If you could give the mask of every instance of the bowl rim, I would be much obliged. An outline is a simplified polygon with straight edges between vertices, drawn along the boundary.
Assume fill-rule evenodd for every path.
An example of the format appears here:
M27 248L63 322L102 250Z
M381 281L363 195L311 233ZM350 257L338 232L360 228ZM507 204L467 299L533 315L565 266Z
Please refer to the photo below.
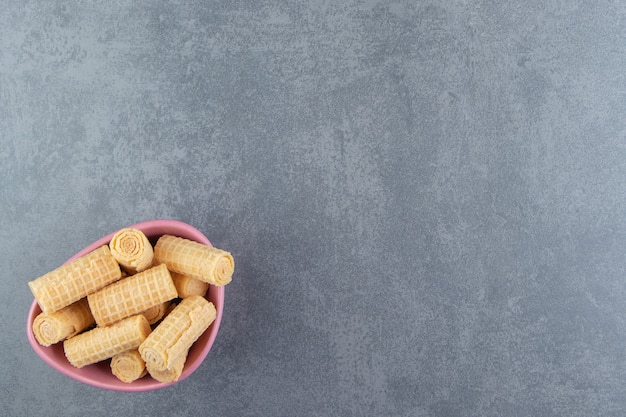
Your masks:
M155 390L167 387L182 381L192 374L201 364L213 345L219 329L223 313L224 301L224 287L216 287L212 285L208 288L220 302L216 303L216 317L214 321L201 337L210 332L206 343L197 354L197 360L192 361L186 365L177 382L162 383L147 376L131 383L124 383L118 380L111 380L114 382L100 381L77 372L78 368L69 367L65 364L61 364L46 353L51 348L40 345L33 335L32 324L35 318L41 311L37 302L34 298L28 312L26 330L28 340L35 353L47 364L61 373L75 380L94 387L116 391L129 392L141 392ZM159 236L163 234L184 235L183 237L202 243L208 246L213 246L208 238L196 228L179 220L167 219L160 219L140 222L123 228L134 228L141 230L149 237ZM95 241L65 261L64 265L86 254L103 245L108 244L116 232L122 229L120 228ZM208 291L205 297L210 296Z

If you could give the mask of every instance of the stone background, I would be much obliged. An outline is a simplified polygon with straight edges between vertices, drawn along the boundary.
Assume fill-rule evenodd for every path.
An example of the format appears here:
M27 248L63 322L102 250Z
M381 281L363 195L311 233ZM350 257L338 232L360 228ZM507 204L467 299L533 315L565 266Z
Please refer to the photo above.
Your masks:
M81 2L4 0L0 9L0 248L3 280L0 287L1 349L0 414L7 416L192 416L625 416L626 408L626 3L608 0L448 1L142 1ZM172 218L193 224L217 246L232 251L237 263L234 281L227 287L224 317L214 348L195 374L176 386L150 393L128 394L100 390L68 379L39 360L26 341L25 323L32 297L25 283L53 269L90 242L121 227L154 218Z

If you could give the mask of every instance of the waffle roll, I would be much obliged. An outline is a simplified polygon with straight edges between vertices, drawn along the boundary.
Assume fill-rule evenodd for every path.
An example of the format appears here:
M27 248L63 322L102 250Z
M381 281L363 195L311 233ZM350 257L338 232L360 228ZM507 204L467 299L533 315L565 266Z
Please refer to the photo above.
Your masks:
M229 252L209 246L187 239L166 234L159 238L154 248L154 264L165 263L170 271L189 276L216 286L223 286L231 282L234 269L234 260L232 256Z
M162 264L118 281L92 294L87 297L92 313L98 326L106 326L124 318L140 313L148 309L177 297L177 293L166 265Z
M81 368L87 365L99 362L131 349L137 349L140 344L144 341L151 331L150 325L144 315L139 314L119 321L110 326L98 327L65 340L63 344L65 355L69 362L77 368Z
M191 346L202 334L216 318L216 310L214 305L203 297L199 296L192 296L182 300L160 323L139 347L139 351L149 369L160 371L171 369L179 358L187 352Z
M132 228L124 228L114 234L109 244L112 256L114 257L124 270L131 274L143 271L149 268L153 265L153 248L150 242L144 233L140 230Z
M180 378L186 362L188 351L184 352L179 358L178 357L171 367L164 370L157 370L153 368L150 364L146 364L147 370L151 377L162 383L168 383L176 381Z
M137 349L132 349L118 354L112 357L110 365L113 375L123 382L130 383L141 378L147 374L146 366Z
M156 323L164 317L168 310L170 305L169 301L164 302L149 308L141 313L146 317L150 325L152 325Z
M34 280L27 283L29 287L43 312L52 312L57 311L83 298L89 294L121 278L121 269L111 254L108 246L105 245Z
M57 311L50 313L41 313L35 317L32 327L35 338L42 346L49 346L76 335L96 323L87 303L87 299L84 298L76 302Z
M174 272L171 272L172 279L177 290L179 298L186 298L193 295L197 295L204 296L209 288L209 284L208 283L192 277Z

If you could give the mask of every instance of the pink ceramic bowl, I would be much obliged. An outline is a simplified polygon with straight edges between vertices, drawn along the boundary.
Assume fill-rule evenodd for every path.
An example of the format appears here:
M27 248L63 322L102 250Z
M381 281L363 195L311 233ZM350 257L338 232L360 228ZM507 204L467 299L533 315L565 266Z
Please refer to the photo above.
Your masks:
M100 388L119 391L134 392L154 390L166 387L175 383L161 383L153 379L148 375L131 383L125 383L117 379L111 372L109 360L80 368L76 368L69 363L64 354L62 341L49 347L41 346L33 336L32 325L35 317L42 311L34 299L29 310L27 325L27 337L33 349L48 364L60 372L78 381ZM217 335L223 312L224 292L224 287L216 287L211 285L205 297L215 305L217 312L216 319L200 338L195 342L189 352L185 367L178 382L182 381L189 376L199 367L211 348ZM172 220L152 220L129 226L143 231L152 242L165 233L193 240L211 246L210 241L197 229L183 222ZM108 235L98 240L68 259L67 263L101 246L109 243L115 232Z

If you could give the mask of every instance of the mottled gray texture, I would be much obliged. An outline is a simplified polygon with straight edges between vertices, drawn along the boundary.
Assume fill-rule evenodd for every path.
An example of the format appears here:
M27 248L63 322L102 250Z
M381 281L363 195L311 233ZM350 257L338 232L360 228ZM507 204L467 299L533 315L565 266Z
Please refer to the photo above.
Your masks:
M4 279L1 288L0 415L181 416L625 416L626 405L626 5L620 1L374 1L76 2L11 0L0 7L0 246ZM198 227L217 246L233 251L237 264L234 280L227 288L224 320L213 350L196 373L178 386L150 393L128 394L104 391L77 383L48 367L29 349L24 330L31 297L26 282L54 268L85 245L118 228L152 218L176 218Z

